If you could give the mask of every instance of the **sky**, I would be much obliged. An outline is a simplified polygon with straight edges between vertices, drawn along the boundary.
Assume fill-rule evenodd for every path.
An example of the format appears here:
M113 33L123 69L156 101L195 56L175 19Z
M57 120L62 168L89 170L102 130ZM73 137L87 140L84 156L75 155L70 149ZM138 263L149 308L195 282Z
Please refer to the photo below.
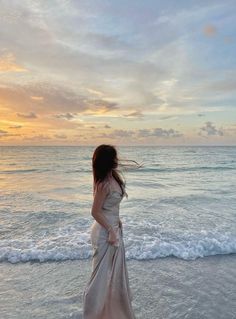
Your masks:
M23 0L19 1L0 0L0 145L96 145L102 143L108 143L118 145L236 145L236 0L197 0L164 0L108 0L43 0L37 1Z

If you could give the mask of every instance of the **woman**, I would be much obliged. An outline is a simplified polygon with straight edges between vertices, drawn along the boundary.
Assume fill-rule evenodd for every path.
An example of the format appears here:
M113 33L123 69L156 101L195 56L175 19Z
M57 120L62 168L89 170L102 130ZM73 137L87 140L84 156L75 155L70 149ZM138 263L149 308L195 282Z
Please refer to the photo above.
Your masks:
M83 294L83 319L136 319L131 304L132 299L125 257L125 253L122 224L119 215L119 206L121 201L126 194L125 189L125 184L117 170L118 164L117 152L115 146L102 144L95 149L92 160L94 186L93 184L94 198L91 213L95 220L92 225L91 230L91 241L93 249L92 269L92 273Z

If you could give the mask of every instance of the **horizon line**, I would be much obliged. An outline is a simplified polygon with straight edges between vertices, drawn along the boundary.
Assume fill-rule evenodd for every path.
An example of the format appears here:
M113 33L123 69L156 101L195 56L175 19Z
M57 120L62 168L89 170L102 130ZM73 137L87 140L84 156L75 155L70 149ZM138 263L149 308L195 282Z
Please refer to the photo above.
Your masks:
M1 145L0 143L0 147L95 147L102 144L113 145L117 147L232 147L236 146L236 144L172 144L174 145L168 144L161 145L153 144L146 144L148 145L138 144L134 145L134 144L127 145L127 144L104 143L99 143L95 145L27 145L29 144L23 145L24 144L18 145Z

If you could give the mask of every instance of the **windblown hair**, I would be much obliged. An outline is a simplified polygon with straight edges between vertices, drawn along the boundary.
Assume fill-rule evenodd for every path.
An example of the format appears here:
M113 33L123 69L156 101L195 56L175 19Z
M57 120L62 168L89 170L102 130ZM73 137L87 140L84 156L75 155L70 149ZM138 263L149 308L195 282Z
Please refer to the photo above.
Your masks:
M92 160L93 176L93 190L95 190L95 186L100 183L104 181L110 172L112 172L112 176L113 176L120 186L122 191L122 195L124 195L125 191L125 187L126 183L124 178L122 177L120 172L118 168L119 164L119 160L117 155L117 151L115 147L113 145L101 144L95 150L93 154Z

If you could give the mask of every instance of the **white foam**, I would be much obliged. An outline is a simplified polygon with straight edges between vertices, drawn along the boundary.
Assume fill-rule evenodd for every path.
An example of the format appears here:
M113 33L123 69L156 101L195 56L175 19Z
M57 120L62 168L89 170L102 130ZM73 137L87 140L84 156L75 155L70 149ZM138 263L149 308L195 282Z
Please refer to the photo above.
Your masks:
M236 236L228 232L223 234L216 232L201 231L197 233L186 233L176 236L173 234L163 234L153 236L145 234L141 235L134 233L128 233L124 238L127 259L146 260L172 256L187 260L192 260L201 257L220 254L227 254L236 253ZM92 257L92 248L89 236L89 229L85 232L70 230L70 232L62 231L57 235L35 240L28 239L10 240L2 240L0 247L0 261L7 261L12 263L32 261L40 261L38 262L86 259Z

